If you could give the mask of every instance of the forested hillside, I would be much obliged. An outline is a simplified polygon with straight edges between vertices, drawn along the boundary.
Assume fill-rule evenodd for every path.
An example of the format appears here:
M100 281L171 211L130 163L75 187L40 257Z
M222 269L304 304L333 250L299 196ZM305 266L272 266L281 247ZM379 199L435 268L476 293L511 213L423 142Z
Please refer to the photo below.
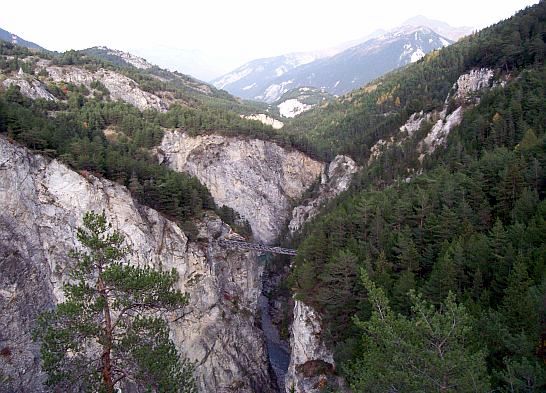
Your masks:
M245 102L190 77L151 66L141 69L122 61L105 48L59 54L33 52L6 42L0 42L0 133L40 153L61 160L84 175L103 176L127 187L136 199L180 223L190 238L197 232L190 221L207 209L215 209L226 222L235 224L237 230L249 233L248 225L230 208L216 206L207 188L195 178L159 165L155 153L166 129L181 129L192 135L210 133L271 140L328 162L338 154L350 155L363 167L348 191L331 203L290 242L299 250L286 285L295 296L320 313L328 343L335 351L337 370L356 392L488 392L538 392L546 390L546 113L546 1L542 1L512 17L378 79L363 88L319 106L287 122L281 130L241 117L267 110L262 104ZM113 94L98 78L87 84L63 81L61 77L73 73L75 81L99 75L127 89ZM118 97L136 93L135 104Z
M341 371L355 391L493 391L537 392L546 390L545 348L541 342L546 331L546 206L545 197L546 128L546 2L541 2L509 19L429 55L416 64L390 74L322 109L311 111L293 122L291 132L304 133L325 156L346 152L366 165L353 189L327 207L327 211L304 229L290 283L298 297L321 312L331 346L335 348ZM467 106L461 124L450 132L445 145L420 157L420 140L433 126L425 121L416 133L370 160L370 148L380 139L398 135L400 126L414 113L439 110L460 74L483 67L494 70L496 86L480 92L476 105Z
M277 140L281 143L290 144L288 140L279 135L270 127L259 122L243 119L234 108L251 112L251 107L222 92L213 90L203 93L190 88L182 82L187 79L169 73L170 77L180 79L179 83L162 81L134 67L120 67L84 53L72 51L60 55L31 53L28 49L0 41L0 72L8 77L19 70L23 72L21 79L44 85L49 99L40 98L32 99L23 95L18 85L5 86L0 98L0 132L34 150L62 160L81 172L105 177L127 186L139 201L162 212L171 218L188 223L187 219L198 215L202 209L214 209L215 204L207 189L196 179L185 174L174 172L158 164L152 148L160 144L164 128L182 128L194 133L213 132ZM59 67L68 66L86 70L95 70L102 67L130 77L142 89L151 93L168 91L174 95L175 101L165 112L148 109L141 111L128 103L112 99L109 90L99 81L93 81L89 87L67 82L47 82L47 71L37 71L37 63L45 60ZM237 222L237 214L229 209L224 208L217 211L229 222ZM155 67L151 72L158 74L165 72ZM249 228L240 227L244 232Z
M383 138L399 128L412 113L441 108L448 93L455 82L460 75L474 68L488 67L496 70L498 77L509 74L513 79L522 68L539 66L544 60L544 27L543 10L545 6L542 2L536 6L480 32L466 37L455 44L429 54L418 62L392 72L349 94L323 108L316 109L296 118L284 131L305 134L311 143L325 156L341 153L347 154L364 162L368 157L370 148L378 138Z

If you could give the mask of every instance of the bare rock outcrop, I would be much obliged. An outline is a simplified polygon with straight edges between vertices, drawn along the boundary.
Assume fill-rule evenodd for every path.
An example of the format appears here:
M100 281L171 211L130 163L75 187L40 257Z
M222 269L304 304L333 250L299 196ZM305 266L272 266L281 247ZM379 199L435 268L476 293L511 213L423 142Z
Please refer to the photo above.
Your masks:
M296 150L287 150L272 142L255 139L214 135L191 136L181 131L166 131L164 138L158 152L159 160L175 170L186 172L197 177L209 189L217 204L231 207L250 223L255 239L265 243L271 243L278 237L290 218L292 205L300 199L305 191L318 179L323 170L324 164L315 160Z
M61 285L72 262L67 255L70 249L77 247L75 233L86 210L105 211L109 221L125 235L127 244L132 248L131 263L166 269L176 268L180 276L178 287L191 296L183 319L171 323L173 337L180 352L196 363L196 378L201 392L273 392L262 331L257 328L258 297L261 291L262 268L252 253L222 249L214 242L190 242L179 227L153 210L135 203L125 188L109 181L91 176L84 177L55 160L48 160L0 137L0 267L0 378L0 392L44 392L44 375L40 372L39 346L31 340L31 332L38 314L53 306L62 297ZM199 238L212 240L228 233L230 228L210 212L197 223Z
M493 81L494 71L486 68L472 70L459 76L445 100L442 110L436 110L428 112L423 111L412 114L405 123L399 128L399 132L385 139L379 139L370 149L368 164L379 158L381 154L395 144L399 146L406 140L413 137L415 132L419 130L424 123L432 123L432 127L419 143L418 148L420 153L419 160L423 160L426 154L432 153L439 147L445 145L450 132L462 123L464 112L480 103L479 95L481 91L498 85ZM503 87L504 81L498 84Z
M354 175L360 168L350 157L342 155L338 155L324 170L321 177L321 183L315 197L294 208L292 212L292 218L289 224L289 230L290 234L294 234L302 227L304 223L314 217L320 212L320 208L327 202L348 189Z
M339 378L335 376L335 364L332 352L323 341L322 336L321 318L319 314L309 306L296 299L293 314L293 321L291 330L290 345L292 351L288 371L286 375L285 388L286 393L319 393L327 386L332 384L339 385Z
M2 83L5 89L13 85L19 86L21 94L27 97L32 99L36 99L40 98L51 101L56 101L57 99L50 93L42 82L30 75L26 74L21 70L18 74L11 77L5 79Z
M168 103L156 95L143 90L139 86L135 81L117 72L101 68L96 71L91 71L81 67L75 66L59 66L47 65L46 61L38 64L44 67L53 82L68 82L78 85L82 84L90 89L92 81L100 81L108 90L112 99L126 102L136 107L140 110L151 109L164 112L168 109Z

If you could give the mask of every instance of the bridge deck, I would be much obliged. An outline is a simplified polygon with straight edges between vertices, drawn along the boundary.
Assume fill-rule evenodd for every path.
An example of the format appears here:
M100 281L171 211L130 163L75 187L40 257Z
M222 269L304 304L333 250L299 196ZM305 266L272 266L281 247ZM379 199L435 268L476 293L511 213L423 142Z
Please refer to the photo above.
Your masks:
M221 246L245 249L266 252L294 256L298 255L296 250L279 247L269 246L257 243L251 243L242 241L232 240L223 239L216 242Z

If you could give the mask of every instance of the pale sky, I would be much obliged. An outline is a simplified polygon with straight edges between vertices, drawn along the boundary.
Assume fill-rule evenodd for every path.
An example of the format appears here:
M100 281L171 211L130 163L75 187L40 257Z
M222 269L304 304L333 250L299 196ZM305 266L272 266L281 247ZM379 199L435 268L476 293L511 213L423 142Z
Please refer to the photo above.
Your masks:
M171 1L161 0L135 1L115 0L90 0L86 1L68 0L2 0L0 11L0 27L52 50L81 49L98 45L137 52L141 55L153 48L165 48L195 55L211 62L210 68L226 72L252 59L299 51L319 50L362 37L379 28L388 29L398 26L405 20L419 14L446 22L453 26L484 27L510 16L518 10L538 2L534 0L413 0L402 1L382 0L219 0Z

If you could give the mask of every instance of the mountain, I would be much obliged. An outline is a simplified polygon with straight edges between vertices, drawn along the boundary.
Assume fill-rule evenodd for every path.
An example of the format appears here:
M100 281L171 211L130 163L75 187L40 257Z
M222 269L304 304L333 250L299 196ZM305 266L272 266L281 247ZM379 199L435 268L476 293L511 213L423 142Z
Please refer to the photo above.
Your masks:
M349 48L373 38L380 36L387 32L383 30L378 30L358 39L345 42L329 48L317 51L301 52L293 53L267 58L257 59L245 64L226 74L211 80L211 83L218 88L226 90L237 96L248 99L256 99L261 101L270 102L276 101L286 92L295 86L288 88L284 85L266 90L274 83L274 81L286 73L300 66L311 63L319 59L330 57L335 55ZM258 99L257 92L261 92Z
M302 65L310 63L320 58L321 54L302 52L273 57L254 60L244 65L225 75L211 81L214 86L220 89L224 89L237 96L248 99L255 99L267 102L272 102L277 100L282 94L291 89L282 84L276 88L271 87L277 79L291 70Z
M34 42L27 41L16 35L0 28L0 40L1 40L9 42L32 49L45 51L45 49L37 44L33 43Z
M458 27L453 27L446 23L442 21L430 19L422 15L418 15L405 21L401 26L415 26L413 27L423 26L427 27L433 30L440 35L449 39L453 41L456 41L462 37L468 35L477 29L468 26Z
M214 98L222 100L227 100L234 104L238 103L236 99L225 92L217 89L213 86L194 78L191 76L174 71L163 69L149 62L145 59L127 52L102 46L98 46L79 51L78 53L108 62L113 65L122 69L130 69L134 73L141 75L145 75L154 79L156 83L160 81L164 83L183 91L183 95L189 98L206 97ZM178 93L179 97L182 94Z
M352 392L433 391L446 380L459 391L510 391L513 386L526 386L532 391L546 391L546 347L543 343L546 287L546 268L544 249L546 242L546 34L546 4L545 0L511 17L431 54L422 60L387 74L325 106L314 108L287 123L282 132L303 136L326 156L349 155L363 167L348 192L327 206L302 231L295 242L299 247L288 283L295 291L294 326L304 322L309 330L292 336L292 358L286 383L297 392L318 392L312 387L329 378L332 369L340 370ZM426 350L432 341L440 344L442 351ZM321 371L311 372L308 365L321 363Z
M289 55L266 59L255 60L212 82L218 88L224 89L237 96L271 103L277 100L286 92L297 87L312 86L322 89L331 94L340 95L348 92L391 70L418 60L428 52L448 45L452 42L426 27L414 27L406 26L366 41L334 55L321 57Z
M321 59L309 64L297 68L283 75L283 82L279 79L275 80L276 85L295 87L299 85L314 86L323 89L331 94L338 95L344 94L359 87L391 70L419 60L427 53L451 44L451 42L425 27L404 27L358 45L348 49L332 57Z

